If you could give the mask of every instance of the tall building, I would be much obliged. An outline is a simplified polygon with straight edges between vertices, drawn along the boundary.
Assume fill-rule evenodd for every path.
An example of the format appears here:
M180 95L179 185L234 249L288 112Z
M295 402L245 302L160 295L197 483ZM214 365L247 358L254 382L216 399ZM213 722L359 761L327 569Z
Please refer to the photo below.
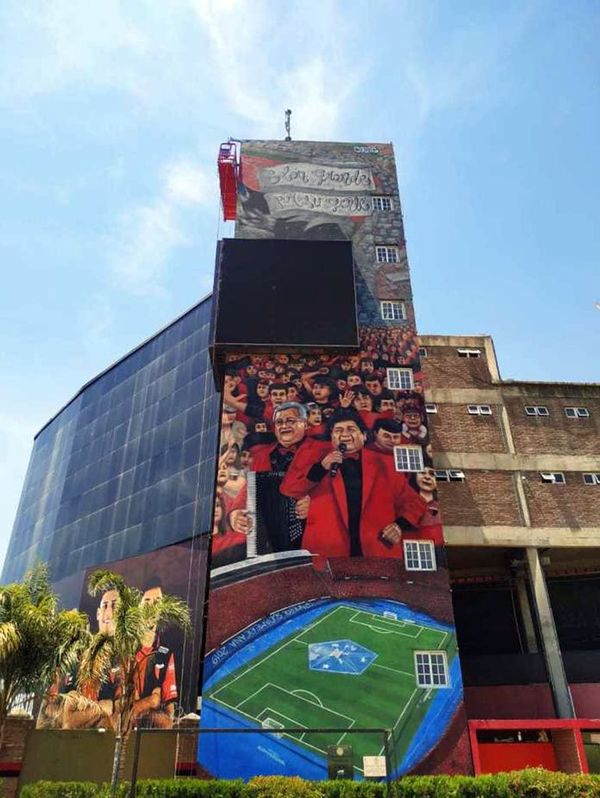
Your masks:
M331 769L360 778L384 760L388 774L487 771L532 764L573 771L595 768L598 708L596 601L600 563L600 386L502 381L489 337L417 336L392 145L318 142L246 141L222 147L219 164L225 216L236 220L235 237L218 243L214 293L89 383L37 434L2 578L16 580L39 559L48 561L56 588L67 605L79 604L95 623L99 610L85 592L86 577L96 566L108 564L141 590L154 582L189 601L194 617L194 639L167 634L157 643L174 675L170 687L161 675L161 722L194 708L202 692L202 727L228 729L226 734L201 733L198 757L202 771L225 777L284 772L322 779Z
M491 338L484 336L421 336L427 386L426 399L446 543L465 692L476 766L484 769L535 764L577 772L588 767L598 773L600 759L596 726L587 719L599 717L600 686L598 677L599 633L597 602L600 586L600 385L501 380ZM492 743L498 738L514 741L507 749Z

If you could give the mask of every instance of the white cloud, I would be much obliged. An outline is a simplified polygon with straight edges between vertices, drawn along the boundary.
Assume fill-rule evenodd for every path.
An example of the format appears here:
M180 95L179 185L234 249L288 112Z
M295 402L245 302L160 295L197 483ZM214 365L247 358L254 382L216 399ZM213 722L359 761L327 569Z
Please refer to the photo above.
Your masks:
M167 165L165 169L165 194L173 202L187 205L210 204L215 198L215 180L210 179L205 169L198 164L188 159L182 158Z
M212 205L217 196L216 178L212 180L206 170L198 163L188 158L178 158L164 166L162 177L162 186L159 195L149 202L134 206L123 212L116 232L109 241L109 247L112 275L119 288L137 296L164 295L168 266L174 251L188 241L184 211L188 206Z
M284 110L290 106L293 111L293 137L298 138L330 138L335 135L344 108L350 96L360 85L359 56L352 46L352 36L346 35L347 15L344 5L333 2L302 4L297 8L283 3L249 2L245 0L189 0L208 39L212 73L219 83L232 111L254 127L247 136L283 137Z

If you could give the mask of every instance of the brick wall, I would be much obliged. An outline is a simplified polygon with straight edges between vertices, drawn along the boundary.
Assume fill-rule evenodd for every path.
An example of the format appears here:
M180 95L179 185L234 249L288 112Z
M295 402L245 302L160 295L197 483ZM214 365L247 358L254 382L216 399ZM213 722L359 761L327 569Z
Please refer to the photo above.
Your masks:
M522 521L517 501L512 474L508 472L492 471L465 471L465 482L439 482L438 489L441 511L444 524L452 526L508 525L522 525Z
M539 472L525 472L523 482L527 502L533 526L568 526L572 527L587 526L600 526L600 486L588 486L583 483L581 472L565 472L566 485L542 483Z
M600 400L583 397L551 397L542 395L534 396L525 394L520 396L507 396L505 400L516 451L525 454L549 453L576 454L600 454ZM564 413L564 407L577 406L586 407L590 412L590 418L567 418ZM550 417L532 417L525 415L525 405L539 405L548 407Z
M437 403L437 413L428 415L431 440L434 452L490 452L495 453L507 451L500 423L501 406L492 406L492 416L470 415L467 411L467 405L444 404Z
M576 736L580 733L573 729L557 729L552 731L551 736L559 769L564 772L569 773L582 773L582 765L579 754Z
M422 359L422 366L426 380L426 385L431 388L486 388L491 384L491 377L483 350L479 358L463 358L458 356L457 347L446 346L427 346L427 357Z

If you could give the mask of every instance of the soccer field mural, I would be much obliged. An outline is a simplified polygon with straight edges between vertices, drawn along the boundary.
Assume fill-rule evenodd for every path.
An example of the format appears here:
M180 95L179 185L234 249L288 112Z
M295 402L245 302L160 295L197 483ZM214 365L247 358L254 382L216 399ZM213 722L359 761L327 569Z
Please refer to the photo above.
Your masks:
M354 777L363 778L365 757L388 755L388 773L429 772L468 772L469 751L441 521L425 409L421 368L392 145L254 141L242 143L235 248L224 244L217 259L215 328L219 327L221 290L225 285L238 332L212 354L223 396L212 537L201 725L206 729L246 729L245 733L200 734L199 761L206 773L230 778L276 773L324 779L332 747L352 747ZM327 320L346 316L359 322L341 346L304 344L312 313L315 328L327 331ZM256 239L285 239L289 244L271 249L288 253L265 271L252 272ZM299 242L351 241L346 260L334 261L334 247L323 247L318 269L303 267L308 251ZM298 319L286 329L252 324L256 307L268 308L265 292L280 318ZM322 303L300 303L294 286L307 279ZM243 272L247 292L234 291ZM247 344L237 343L248 326ZM384 747L383 729L393 731ZM289 269L285 286L278 272Z
M353 728L389 728L392 732L392 746L389 754L398 776L417 764L442 737L463 697L453 628L394 601L340 601L320 600L272 614L268 628L262 623L229 641L206 662L203 715L206 726L281 728L290 727L306 728L306 732L275 735L231 735L226 742L208 734L202 744L203 763L217 776L234 768L236 776L247 778L254 774L263 747L269 750L269 761L263 764L263 772L286 773L309 769L314 778L325 776L327 747L345 742L353 746L357 778L363 776L363 756L382 754L381 737L367 733L349 734ZM420 650L435 651L448 662L449 682L437 690L415 686L415 659ZM339 736L312 730L321 728L340 728Z

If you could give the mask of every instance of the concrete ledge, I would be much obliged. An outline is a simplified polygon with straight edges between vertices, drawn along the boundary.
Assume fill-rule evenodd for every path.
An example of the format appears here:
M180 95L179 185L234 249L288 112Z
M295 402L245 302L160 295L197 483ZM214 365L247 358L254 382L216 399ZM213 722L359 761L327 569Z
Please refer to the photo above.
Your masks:
M469 388L427 388L425 392L425 400L429 402L443 404L464 405L466 414L466 405L471 404L503 405L502 392L496 388L483 389Z
M470 453L446 452L434 455L434 463L437 468L449 468L469 470L510 471L537 471L596 472L600 471L600 455L580 455L540 454L532 455L501 453Z
M564 527L491 526L490 526L444 526L444 538L448 546L475 546L522 547L528 546L541 547L579 547L583 546L600 547L600 527L582 527L578 528Z

